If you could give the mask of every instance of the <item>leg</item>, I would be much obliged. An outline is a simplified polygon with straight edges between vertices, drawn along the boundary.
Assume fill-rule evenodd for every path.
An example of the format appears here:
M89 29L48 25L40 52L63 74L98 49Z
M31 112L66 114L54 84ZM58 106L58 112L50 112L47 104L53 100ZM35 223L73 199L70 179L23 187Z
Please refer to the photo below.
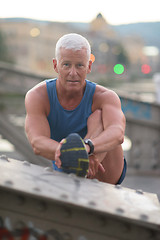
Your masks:
M116 184L118 181L121 175L123 168L124 164L123 151L121 145L120 145L111 151L105 153L101 153L97 154L97 157L102 164L105 169L105 173L103 173L99 171L98 172L94 177L103 182L111 183L112 184ZM88 120L87 124L88 130L87 134L85 138L93 138L97 136L102 132L104 128L103 127L101 112L101 110L97 110L93 113L92 113L88 119Z
M86 134L85 138L94 138L98 136L103 130L104 129L102 123L102 121L101 110L96 110L96 111L92 113L88 119L87 124L87 136ZM97 153L97 157L101 163L104 158L105 158L106 154L107 153L99 153L98 155Z

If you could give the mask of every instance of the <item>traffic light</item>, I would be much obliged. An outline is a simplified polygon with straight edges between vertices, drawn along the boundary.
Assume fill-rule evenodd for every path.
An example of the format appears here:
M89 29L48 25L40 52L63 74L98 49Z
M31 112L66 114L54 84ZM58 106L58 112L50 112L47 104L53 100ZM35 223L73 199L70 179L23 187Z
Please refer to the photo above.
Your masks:
M149 74L151 72L151 68L150 65L146 64L143 64L141 67L141 72L144 74Z
M113 72L119 75L123 73L124 71L124 66L121 64L116 64L113 69L115 71Z

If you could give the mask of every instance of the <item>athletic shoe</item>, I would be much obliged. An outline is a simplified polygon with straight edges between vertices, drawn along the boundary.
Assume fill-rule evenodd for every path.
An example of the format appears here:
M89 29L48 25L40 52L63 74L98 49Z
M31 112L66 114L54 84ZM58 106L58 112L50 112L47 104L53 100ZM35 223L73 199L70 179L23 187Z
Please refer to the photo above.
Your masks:
M84 177L87 175L89 166L89 160L87 151L86 151L84 143L81 137L76 133L71 133L73 134L68 135L66 139L64 141L60 150L61 153L60 158L62 165L61 163L61 167L65 173L73 173L77 175L78 176Z

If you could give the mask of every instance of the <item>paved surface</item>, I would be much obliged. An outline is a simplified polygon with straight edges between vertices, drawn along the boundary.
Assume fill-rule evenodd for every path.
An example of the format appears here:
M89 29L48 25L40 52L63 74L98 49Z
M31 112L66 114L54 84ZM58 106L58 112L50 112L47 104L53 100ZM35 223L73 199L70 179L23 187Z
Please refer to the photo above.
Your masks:
M144 176L134 175L126 175L126 177L121 185L125 187L131 188L134 189L140 189L145 192L153 193L157 194L160 202L160 176L148 176L142 175Z

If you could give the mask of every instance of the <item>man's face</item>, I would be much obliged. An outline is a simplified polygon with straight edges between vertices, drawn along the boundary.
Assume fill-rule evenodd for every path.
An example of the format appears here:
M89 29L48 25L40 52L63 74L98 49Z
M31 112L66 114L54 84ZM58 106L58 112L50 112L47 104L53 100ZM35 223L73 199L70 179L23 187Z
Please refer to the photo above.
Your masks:
M84 86L86 77L89 72L90 74L92 62L87 60L89 59L88 58L86 49L82 48L83 49L74 51L70 49L67 49L61 48L60 53L60 57L57 66L57 61L54 65L54 68L55 70L58 74L58 79L63 87L67 89L65 90L77 90Z

